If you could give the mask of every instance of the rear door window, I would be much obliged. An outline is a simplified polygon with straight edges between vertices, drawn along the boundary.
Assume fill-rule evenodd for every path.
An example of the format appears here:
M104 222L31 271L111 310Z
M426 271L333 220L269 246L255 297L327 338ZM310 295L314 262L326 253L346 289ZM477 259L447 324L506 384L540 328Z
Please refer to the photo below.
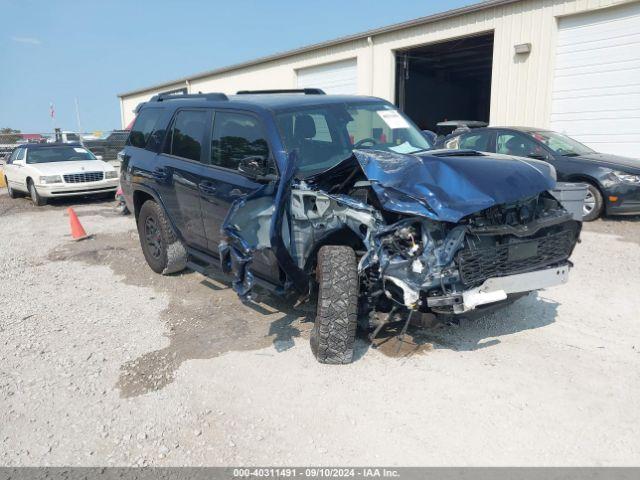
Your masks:
M471 132L464 133L446 139L444 143L444 148L451 149L467 149L486 152L494 152L493 141L494 135L492 131L487 131L475 132L471 131Z
M8 158L6 162L8 164L12 164L16 157L18 153L18 150L14 150Z
M236 170L242 160L251 157L260 157L266 161L269 157L269 147L259 120L251 115L233 112L216 111L215 116L211 144L211 164Z
M182 110L177 112L170 130L165 148L165 153L191 160L202 162L203 145L205 133L208 125L208 112L204 110Z
M485 152L491 151L491 133L487 131L474 133L472 132L460 135L459 140L459 149L467 149Z
M522 134L513 132L501 132L497 138L497 153L523 157L536 156L546 156L546 153L543 147L542 147L533 140Z
M147 108L140 111L135 121L129 136L128 144L135 147L141 148L145 148L152 132L163 110L159 108Z

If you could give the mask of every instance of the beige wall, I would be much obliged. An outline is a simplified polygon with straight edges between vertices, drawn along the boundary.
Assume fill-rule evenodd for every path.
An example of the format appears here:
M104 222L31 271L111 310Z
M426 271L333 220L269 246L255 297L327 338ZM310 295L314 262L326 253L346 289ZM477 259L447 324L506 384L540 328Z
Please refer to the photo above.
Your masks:
M135 106L157 92L187 86L190 92L222 92L230 94L242 89L295 88L297 69L357 57L358 71L358 94L379 96L393 102L395 89L395 51L411 47L494 30L494 48L491 102L491 123L495 125L522 125L544 127L549 126L557 21L558 17L630 2L638 0L524 0L517 3L458 16L419 26L379 35L369 39L361 39L207 77L192 80L187 83L177 83L131 96L122 98L122 123L124 127L132 120ZM532 52L524 57L514 55L514 44L532 43Z

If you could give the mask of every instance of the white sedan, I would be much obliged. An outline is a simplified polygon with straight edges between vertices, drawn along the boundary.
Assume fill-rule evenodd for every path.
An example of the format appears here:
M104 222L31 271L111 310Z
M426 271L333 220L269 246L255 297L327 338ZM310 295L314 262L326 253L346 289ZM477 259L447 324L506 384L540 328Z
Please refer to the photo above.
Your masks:
M4 167L4 175L10 197L14 198L25 193L29 195L35 205L40 206L45 204L48 198L97 194L115 194L118 186L118 173L114 167L95 156L80 144L27 144L15 149L9 157Z

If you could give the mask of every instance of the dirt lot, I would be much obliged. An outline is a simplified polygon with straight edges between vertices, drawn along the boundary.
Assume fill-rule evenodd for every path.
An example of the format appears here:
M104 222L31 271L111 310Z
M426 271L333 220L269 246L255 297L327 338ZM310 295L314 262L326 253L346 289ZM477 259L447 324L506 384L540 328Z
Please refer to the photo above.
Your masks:
M355 363L342 367L320 365L313 359L307 342L313 314L273 301L252 306L242 305L224 279L210 280L191 272L165 278L152 273L143 260L132 218L117 216L110 204L80 200L37 209L24 199L11 201L2 189L0 207L0 465L298 465L313 464L370 465L640 465L640 291L640 221L636 219L599 221L588 225L573 258L575 265L569 284L526 297L506 309L477 320L429 329L411 329L410 342L396 355L393 337L376 350L360 338ZM93 239L77 243L69 241L66 209L72 204Z

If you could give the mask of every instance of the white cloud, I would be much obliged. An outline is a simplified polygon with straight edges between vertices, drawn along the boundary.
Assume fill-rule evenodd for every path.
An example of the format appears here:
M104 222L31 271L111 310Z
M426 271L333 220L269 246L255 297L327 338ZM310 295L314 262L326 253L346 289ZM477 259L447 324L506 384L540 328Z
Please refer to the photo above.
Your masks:
M11 39L13 41L19 43L34 45L39 45L42 43L39 39L31 37L18 37L12 36Z

